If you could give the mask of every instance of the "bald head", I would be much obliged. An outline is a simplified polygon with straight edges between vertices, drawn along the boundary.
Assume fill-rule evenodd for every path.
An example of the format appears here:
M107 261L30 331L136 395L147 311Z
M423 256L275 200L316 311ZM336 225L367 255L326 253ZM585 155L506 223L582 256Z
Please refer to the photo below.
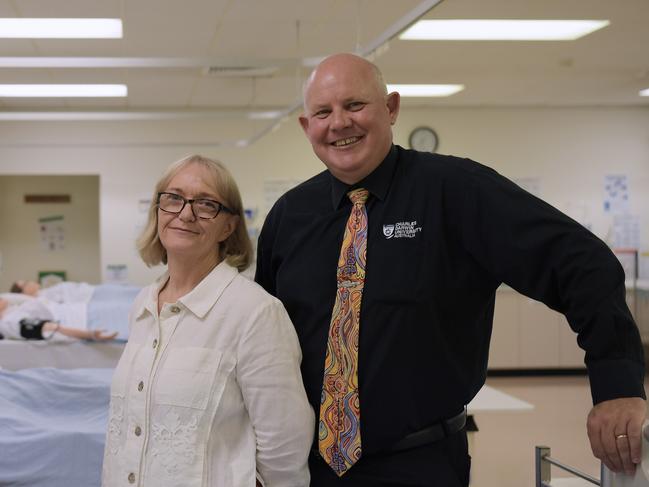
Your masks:
M339 53L327 57L316 66L303 84L303 100L305 111L307 98L311 86L316 79L341 71L355 73L360 77L371 83L382 95L387 95L387 88L382 74L379 68L373 63L363 58L353 54L347 53Z
M392 125L396 122L400 101L398 92L388 94L380 71L375 65L360 57L350 54L336 54L323 60L310 75L304 86L304 112L298 119L316 154L334 176L347 184L355 184L372 172L384 160L392 144Z

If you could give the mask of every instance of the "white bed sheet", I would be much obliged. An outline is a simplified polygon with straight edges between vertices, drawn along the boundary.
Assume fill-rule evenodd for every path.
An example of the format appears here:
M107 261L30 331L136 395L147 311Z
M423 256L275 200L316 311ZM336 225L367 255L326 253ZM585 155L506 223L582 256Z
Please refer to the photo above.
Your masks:
M38 367L51 367L63 369L80 368L115 368L126 343L113 341L107 342L95 342L79 340L0 340L0 367L9 370L17 370Z

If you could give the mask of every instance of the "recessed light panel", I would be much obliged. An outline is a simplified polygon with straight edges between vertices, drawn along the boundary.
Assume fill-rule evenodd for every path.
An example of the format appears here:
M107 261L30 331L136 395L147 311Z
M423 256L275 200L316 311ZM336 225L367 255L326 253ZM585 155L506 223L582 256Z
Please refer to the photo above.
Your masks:
M450 96L464 89L464 85L458 84L388 84L387 86L388 92L397 91L403 97L441 97Z
M90 85L74 84L0 84L0 97L127 97L127 86L122 84L94 84Z
M122 38L122 19L90 18L85 19L73 18L0 18L0 38L56 38L60 39L67 38Z
M465 20L461 19L445 19L441 20L420 20L400 35L401 40L452 40L459 41L463 40L480 41L500 40L517 41L546 41L575 40L609 25L609 20L506 20L484 19Z

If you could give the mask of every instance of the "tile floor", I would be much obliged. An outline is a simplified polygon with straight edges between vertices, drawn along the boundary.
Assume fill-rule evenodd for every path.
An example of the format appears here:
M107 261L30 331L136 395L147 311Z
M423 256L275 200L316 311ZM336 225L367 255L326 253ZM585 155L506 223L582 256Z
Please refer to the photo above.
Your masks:
M546 377L488 378L487 385L535 405L534 410L515 412L482 412L474 415L479 430L471 440L472 468L472 487L521 487L534 486L534 446L541 445L550 447L554 458L595 477L600 478L600 463L592 456L587 437L585 424L587 415L592 405L587 376L568 376L564 377ZM570 476L553 467L552 477ZM644 387L649 390L647 381Z

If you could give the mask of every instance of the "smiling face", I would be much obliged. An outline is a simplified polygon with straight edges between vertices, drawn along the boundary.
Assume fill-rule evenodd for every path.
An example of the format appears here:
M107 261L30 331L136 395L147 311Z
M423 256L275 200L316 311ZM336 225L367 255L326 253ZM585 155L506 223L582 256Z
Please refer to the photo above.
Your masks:
M181 258L199 261L210 261L215 259L218 264L222 259L219 253L219 244L227 239L230 234L235 230L238 216L222 211L213 219L201 219L194 216L190 205L186 204L180 213L176 214L163 211L158 208L158 221L157 225L159 238L167 253L167 259ZM194 163L189 163L178 171L171 179L163 191L178 194L187 199L205 198L225 203L218 194L211 183L212 176L204 166Z
M316 68L307 82L304 94L304 113L300 118L300 123L315 153L335 177L349 184L354 184L372 172L386 156L392 143L392 125L396 122L400 100L398 93L387 94L377 69L367 61L351 54L339 54L327 58Z

